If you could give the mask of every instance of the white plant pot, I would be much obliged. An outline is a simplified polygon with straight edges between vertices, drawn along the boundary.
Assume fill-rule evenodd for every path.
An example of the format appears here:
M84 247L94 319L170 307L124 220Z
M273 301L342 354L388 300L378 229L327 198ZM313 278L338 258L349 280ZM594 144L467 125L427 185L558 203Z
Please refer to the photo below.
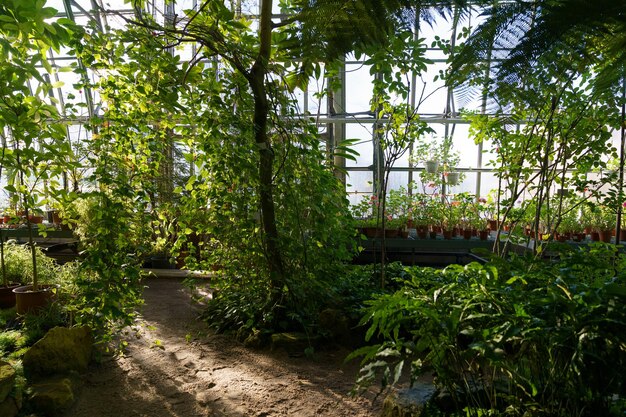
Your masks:
M461 175L457 172L449 172L447 176L447 184L450 185L457 185L459 181L459 175Z
M438 161L425 161L425 168L426 172L431 173L436 173L439 165Z

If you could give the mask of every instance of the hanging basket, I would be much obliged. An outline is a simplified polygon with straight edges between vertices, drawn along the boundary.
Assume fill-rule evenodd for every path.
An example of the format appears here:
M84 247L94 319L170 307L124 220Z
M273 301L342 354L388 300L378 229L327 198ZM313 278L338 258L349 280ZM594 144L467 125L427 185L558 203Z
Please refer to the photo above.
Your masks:
M439 164L438 161L425 161L424 166L425 164L425 169L427 173L436 173L438 169Z
M449 172L447 176L447 184L450 185L457 185L459 181L459 176L461 175L457 172Z

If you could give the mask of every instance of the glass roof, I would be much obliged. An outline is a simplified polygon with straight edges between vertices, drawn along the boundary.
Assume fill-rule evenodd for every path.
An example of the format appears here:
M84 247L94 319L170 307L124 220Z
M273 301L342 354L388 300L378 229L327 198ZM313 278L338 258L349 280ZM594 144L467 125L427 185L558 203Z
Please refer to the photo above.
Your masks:
M346 65L345 102L341 104L343 111L333 115L327 114L328 106L325 98L320 99L317 94L327 86L322 78L311 82L308 91L297 92L300 111L318 115L320 121L324 123L338 123L347 125L347 136L359 138L362 142L361 155L356 163L350 162L348 169L354 170L351 181L351 190L358 192L367 191L372 173L364 176L358 172L372 164L372 128L373 118L370 108L371 89L363 86L371 85L372 79L365 63L347 56ZM445 56L434 43L436 37L451 39L455 33L451 23L440 18L431 26L424 24L418 36L426 38L426 45L431 46L426 55L434 61L423 75L417 78L414 87L417 97L424 97L419 109L422 118L430 122L439 136L456 134L455 145L462 153L464 166L469 169L482 167L477 165L477 148L468 137L467 128L455 127L461 121L458 115L462 108L473 110L480 109L480 100L457 100L453 91L449 91L437 76L445 67ZM67 47L57 52L49 51L49 59L56 71L46 75L56 87L53 93L61 112L65 114L65 105L74 102L76 113L66 115L72 125L68 129L71 141L79 141L89 137L89 131L80 125L90 117L101 115L103 107L98 92L85 87L77 88L81 84L81 76L67 69L81 65ZM70 18L80 25L93 27L104 33L111 30L125 27L124 17L133 17L133 8L123 0L48 0L46 5L58 10L57 18ZM257 0L231 0L232 7L241 9L242 13L254 16L258 11ZM198 0L177 1L168 12L183 16L182 10L197 7ZM162 0L153 0L148 11L158 18L166 8ZM192 44L174 51L184 59L190 59ZM86 67L86 76L93 82L97 81L98 74ZM396 165L409 168L408 155ZM406 176L398 174L400 184L406 181ZM472 186L468 185L467 191L473 191ZM275 12L280 11L275 3Z

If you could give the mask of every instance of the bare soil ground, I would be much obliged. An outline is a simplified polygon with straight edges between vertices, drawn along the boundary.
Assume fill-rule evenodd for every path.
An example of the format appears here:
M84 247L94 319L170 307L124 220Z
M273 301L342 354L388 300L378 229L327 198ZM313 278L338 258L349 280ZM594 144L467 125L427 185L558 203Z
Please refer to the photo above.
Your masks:
M367 417L380 415L382 398L372 401L372 393L354 398L349 395L357 370L356 364L343 364L348 351L317 352L313 358L291 357L285 351L253 350L247 349L230 337L214 334L207 329L206 324L197 320L197 308L192 302L189 292L181 284L181 279L152 278L146 281L145 302L137 328L127 336L129 346L124 356L111 358L93 366L86 378L79 400L66 417L139 417L246 416L260 417L283 416L334 416Z

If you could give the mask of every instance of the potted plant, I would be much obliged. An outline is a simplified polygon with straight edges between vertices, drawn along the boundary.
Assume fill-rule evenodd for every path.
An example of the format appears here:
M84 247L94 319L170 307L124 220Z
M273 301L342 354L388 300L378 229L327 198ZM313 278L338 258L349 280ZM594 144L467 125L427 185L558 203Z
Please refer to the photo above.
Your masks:
M410 205L409 212L413 227L416 229L417 236L422 239L427 238L428 226L432 223L429 214L428 205L430 198L423 194L417 194L412 197Z
M606 206L602 205L603 206L596 206L592 209L593 227L594 231L597 232L599 240L606 243L610 243L612 235L613 229L615 226L615 213ZM595 237L595 235L591 238Z
M16 297L16 310L18 314L35 312L49 303L56 295L58 286L51 284L40 284L38 265L40 257L38 255L39 251L34 242L35 225L41 223L43 217L39 215L38 208L42 202L43 194L38 185L38 181L45 175L49 178L62 172L62 168L66 155L59 151L53 146L44 146L33 138L37 138L64 141L64 133L53 123L48 124L49 131L30 120L25 120L23 124L12 126L13 135L11 167L5 188L11 195L12 206L23 208L16 214L22 218L28 234L28 246L30 250L32 267L31 284L14 288L13 292ZM40 110L46 109L53 114L55 110L50 110L44 103L38 103ZM43 165L34 163L35 160L46 160L49 164ZM32 131L37 131L39 136L35 135Z
M29 214L28 219L31 224L42 224L44 219L43 212L42 210L38 209L31 209Z
M446 184L450 186L456 185L459 183L460 177L460 173L458 172L446 172L448 173L444 173L444 175L446 179Z
M428 161L424 161L425 171L428 173L432 174L437 173L439 165L439 162L435 160L426 160Z
M416 148L411 158L415 161L423 161L425 168L420 174L422 184L432 184L437 187L456 185L463 180L463 174L459 172L455 171L455 167L460 163L460 153L454 150L452 138L448 136L441 141L434 137L429 142L425 142L420 146Z
M16 282L10 279L9 274L8 276L5 260L5 243L0 241L0 269L2 276L2 285L0 288L0 308L10 308L16 305L16 298L15 293L12 291L20 286L21 286L21 282ZM2 233L0 230L0 234Z
M414 164L421 162L424 164L424 172L427 174L435 174L439 172L440 160L440 147L441 145L436 137L433 135L430 139L419 143L414 147L412 155L410 157Z
M444 205L444 209L442 213L442 232L445 239L450 239L455 236L458 231L458 226L461 218L460 207L460 202L456 201L450 201Z
M376 195L364 195L359 203L351 207L352 214L356 221L356 225L365 236L369 238L379 237L380 220L377 216L378 212L379 202Z
M34 278L34 269L32 261L31 249L27 246L18 244L12 241L10 241L4 244L5 260L5 267L4 271L6 279L19 284L13 290L16 302L16 309L18 314L22 314L34 311L46 304L55 297L58 286L52 283L56 277L59 268L53 259L49 258L38 248L35 249L35 255L37 259L37 264L38 286L42 291L32 292L32 285L23 286L24 282L33 282Z
M393 217L390 215L388 215L386 224L385 237L390 238L396 238L400 236L402 231L406 228L406 218L398 217Z

